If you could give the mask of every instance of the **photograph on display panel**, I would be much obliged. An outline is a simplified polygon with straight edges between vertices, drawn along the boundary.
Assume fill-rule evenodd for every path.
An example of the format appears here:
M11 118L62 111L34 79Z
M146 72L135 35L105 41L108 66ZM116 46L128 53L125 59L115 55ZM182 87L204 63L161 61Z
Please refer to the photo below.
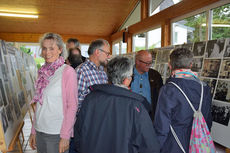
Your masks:
M5 64L0 64L0 75L4 76L3 77L3 80L6 81L8 81L8 77L7 70Z
M4 88L3 83L1 77L0 80L0 88L3 101L5 107L7 104L7 99Z
M228 126L230 117L230 104L226 103L219 102L214 100L212 103L212 117L213 121L223 125Z
M21 109L25 104L25 97L23 92L21 91L18 95L18 99L20 107Z
M219 77L219 78L228 79L230 78L230 59L226 59L228 60L223 60L221 66Z
M0 110L4 103L3 102L1 91L0 94Z
M188 44L184 44L180 47L185 48L191 51L193 50L193 43L186 43Z
M13 103L14 109L17 119L19 119L21 115L21 109L20 109L18 101L16 96L15 95L17 94L14 94L13 99Z
M12 101L12 93L11 95L12 92L8 85L8 83L5 83L5 87L6 95L9 103L9 101Z
M3 63L3 51L1 43L0 42L0 63ZM1 39L0 41L1 42Z
M14 120L12 113L12 109L11 111L10 106L9 106L5 107L5 108L8 120L8 122L13 122Z
M3 108L1 112L1 116L2 124L4 132L5 133L7 131L8 127L8 121L6 115L5 109Z
M203 56L204 54L206 43L205 41L201 42L195 42L194 45L193 50L194 56Z
M203 70L201 75L205 77L210 77L217 78L220 66L221 60L219 59L205 59L204 61Z
M7 55L7 50L5 44L6 43L2 40L1 39L1 44L3 53L6 55Z
M205 54L207 58L219 58L223 57L224 51L225 39L219 39L215 40L209 40L207 43L206 52Z
M195 72L201 72L203 62L203 58L193 58L193 62L191 70Z
M230 38L227 38L225 42L225 50L224 57L230 57Z
M222 80L218 80L216 90L215 89L215 94L214 99L226 102L230 102L230 81Z
M215 79L201 78L199 79L201 80L208 84L211 89L211 90L212 98L215 90L217 80Z

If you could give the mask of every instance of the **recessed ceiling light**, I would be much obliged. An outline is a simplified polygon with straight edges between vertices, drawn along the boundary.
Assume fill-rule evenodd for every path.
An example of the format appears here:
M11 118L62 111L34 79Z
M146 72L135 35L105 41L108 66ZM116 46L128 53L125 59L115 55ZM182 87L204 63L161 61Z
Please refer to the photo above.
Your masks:
M10 13L0 12L0 16L4 16L13 17L17 17L30 18L38 18L38 15L26 14L12 13Z

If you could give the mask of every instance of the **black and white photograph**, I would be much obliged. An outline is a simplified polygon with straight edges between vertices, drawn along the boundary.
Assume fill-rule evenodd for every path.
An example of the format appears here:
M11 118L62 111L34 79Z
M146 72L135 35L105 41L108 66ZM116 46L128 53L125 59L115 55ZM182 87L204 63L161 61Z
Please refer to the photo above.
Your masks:
M219 58L223 57L224 51L225 39L219 39L215 40L210 40L207 42L206 53L206 57L209 58Z
M230 59L226 60L223 60L221 66L219 77L219 78L228 79L230 78Z
M203 56L204 54L206 43L205 41L201 42L195 42L194 45L193 50L194 56Z
M4 88L3 83L1 77L0 80L0 88L3 101L5 107L7 104L7 100Z
M9 54L15 55L16 49L16 48L8 44L6 46L8 53Z
M4 56L5 62L7 73L11 73L13 77L14 75L14 68L13 68L10 56L6 55Z
M16 96L15 95L11 98L13 98L12 104L13 102L14 109L17 119L19 119L21 115L21 109L20 109L18 101Z
M182 45L174 45L175 50L177 48L181 48Z
M163 76L161 77L166 77L167 70L168 66L168 64L164 63L166 64L160 64L159 69L158 67L158 72Z
M0 44L0 63L3 63L3 51L1 43ZM1 41L1 40L0 39L0 41Z
M5 44L6 43L2 40L1 39L1 44L3 53L6 55L7 55L7 50Z
M222 103L217 101L213 101L212 104L212 117L213 121L223 125L228 126L229 122L230 114L230 105L226 103Z
M193 43L186 43L188 44L184 44L180 47L185 48L191 51L193 50Z
M203 62L203 58L193 58L193 60L192 69L191 67L192 71L197 72L201 72Z
M13 122L14 120L12 113L14 111L10 109L10 106L6 106L8 107L5 107L8 120L8 122Z
M3 107L3 101L1 91L0 94L0 109L1 107L2 105Z
M24 106L25 102L25 97L23 92L21 91L18 95L18 99L20 107L21 108Z
M211 90L212 98L215 90L217 80L215 79L213 79L201 78L201 80L208 84L211 89Z
M4 81L8 81L7 69L6 68L5 64L0 64L0 77L1 75L2 74Z
M10 88L9 87L8 83L6 81L5 86L6 95L8 99L8 104L10 100L11 102L12 100L12 93L11 95L12 92Z
M225 50L224 57L230 57L230 38L227 38L225 42Z
M230 102L230 81L220 80L218 80L218 81L215 93L214 99L226 102Z
M219 59L205 59L204 61L203 70L201 75L205 77L210 77L217 78L220 66L221 60Z
M8 127L8 121L6 115L5 109L3 108L1 112L1 116L2 122L4 133L7 131Z

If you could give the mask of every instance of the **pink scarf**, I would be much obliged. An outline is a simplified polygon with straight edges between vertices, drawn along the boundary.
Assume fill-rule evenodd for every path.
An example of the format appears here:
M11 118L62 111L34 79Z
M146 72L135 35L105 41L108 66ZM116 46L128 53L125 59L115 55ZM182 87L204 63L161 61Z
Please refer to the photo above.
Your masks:
M179 69L172 71L172 72L171 76L177 78L187 78L192 77L197 78L198 76L199 75L195 72L194 72L190 69Z
M38 78L36 82L35 83L35 90L36 88L35 94L31 102L31 103L35 102L39 102L42 106L43 100L43 92L46 87L49 83L49 78L54 75L55 71L64 64L64 59L61 55L57 60L52 63L46 63L39 69L38 74Z

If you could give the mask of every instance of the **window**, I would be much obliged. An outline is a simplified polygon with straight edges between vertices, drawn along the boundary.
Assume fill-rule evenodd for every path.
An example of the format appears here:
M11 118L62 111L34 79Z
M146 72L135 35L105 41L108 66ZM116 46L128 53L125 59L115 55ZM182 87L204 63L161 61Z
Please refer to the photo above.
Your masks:
M81 55L85 57L89 57L88 52L89 44L81 44L81 48L80 46L81 50Z
M224 5L220 7L213 9L212 9L211 13L212 11L211 34L211 39L214 40L220 38L226 38L230 37L230 3L225 5Z
M150 8L148 9L150 9L149 13L150 11L150 16L151 16L167 8L180 2L181 1L183 0L150 0Z
M186 43L190 43L199 41L203 41L205 40L206 32L206 26L204 26L206 23L206 13L202 13L191 17L186 18L182 20L175 22L172 24L173 38L173 45Z
M123 41L119 42L121 43L121 54L126 54L127 52L127 43L123 43Z
M119 55L119 43L115 43L117 44L113 44L112 49L112 51L113 55Z
M152 30L148 32L147 33L147 44L148 44L147 48L150 49L157 48L161 47L161 28L157 28L157 29Z
M133 38L133 48L134 46L133 51L137 51L141 50L146 49L146 33L142 33L142 34L135 35Z

